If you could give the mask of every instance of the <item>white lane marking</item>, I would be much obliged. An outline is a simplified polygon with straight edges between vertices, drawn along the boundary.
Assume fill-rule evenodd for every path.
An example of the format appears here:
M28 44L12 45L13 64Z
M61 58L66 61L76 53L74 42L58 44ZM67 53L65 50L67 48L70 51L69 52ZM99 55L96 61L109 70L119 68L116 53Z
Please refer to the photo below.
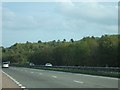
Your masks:
M39 73L39 75L42 75L44 73Z
M27 87L21 86L21 88L25 89Z
M83 84L84 82L79 81L75 80L72 80L77 83Z
M14 82L18 85L21 84L17 81Z
M64 73L66 72L54 71L50 71L48 72L57 73L61 73L59 74Z
M23 70L26 72L27 72L27 70Z
M31 72L29 73L33 73L35 72Z
M103 76L97 76L93 75L81 74L74 74L77 75L84 76L97 78L109 79L118 80L118 78L107 77ZM45 71L45 70L33 69L29 69L32 70L41 71ZM27 72L26 68L23 68L25 72ZM59 73L66 73L64 72L56 72ZM11 68L15 69L17 68L13 67Z
M40 71L44 71L46 70L36 69L30 69L28 70Z
M84 76L97 78L109 79L118 80L118 78L107 77L103 76L96 76L92 75L80 74L74 74L77 75Z
M57 78L57 76L52 76L53 78Z
M25 87L16 80L9 75L3 71L1 72L3 73L8 77L14 82L21 88L23 88L21 87L27 88Z
M59 73L65 73L63 72L56 72Z
M19 84L17 85L21 87L22 85L23 84Z
M28 71L24 70L22 71L26 72Z

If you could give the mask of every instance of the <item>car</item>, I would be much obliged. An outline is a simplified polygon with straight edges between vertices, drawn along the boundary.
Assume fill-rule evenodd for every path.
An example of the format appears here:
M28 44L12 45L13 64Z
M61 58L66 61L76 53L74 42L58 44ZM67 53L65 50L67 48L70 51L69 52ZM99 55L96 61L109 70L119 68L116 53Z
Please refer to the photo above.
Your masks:
M46 63L45 66L50 66L51 68L52 64L50 63Z
M29 66L35 66L35 64L33 63L29 63Z
M9 68L9 62L3 62L2 64L2 68Z

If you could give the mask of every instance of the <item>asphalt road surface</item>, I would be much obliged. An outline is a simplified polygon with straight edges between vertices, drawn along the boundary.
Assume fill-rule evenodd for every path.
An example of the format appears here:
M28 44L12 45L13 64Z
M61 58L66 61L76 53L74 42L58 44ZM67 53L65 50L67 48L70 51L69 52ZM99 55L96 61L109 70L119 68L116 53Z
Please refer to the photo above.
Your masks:
M118 79L116 78L105 77L99 76L87 75L83 74L69 73L56 71L42 70L26 68L18 67L11 67L9 68L3 68L3 71L9 75L16 80L25 87L28 88L118 88Z

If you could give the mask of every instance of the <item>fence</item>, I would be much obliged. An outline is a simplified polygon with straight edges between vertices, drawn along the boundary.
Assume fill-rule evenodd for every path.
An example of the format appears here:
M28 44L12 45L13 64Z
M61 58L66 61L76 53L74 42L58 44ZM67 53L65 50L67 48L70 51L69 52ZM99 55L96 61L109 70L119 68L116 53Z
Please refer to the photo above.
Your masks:
M73 69L78 70L85 70L98 71L111 72L120 72L120 68L118 67L94 67L80 66L46 66L40 65L37 65L33 66L29 66L32 67L36 68L35 67L37 68L41 67L42 68L47 68L45 69L50 68L60 68L58 69L62 68L60 69L66 69L71 70L69 69L75 70Z

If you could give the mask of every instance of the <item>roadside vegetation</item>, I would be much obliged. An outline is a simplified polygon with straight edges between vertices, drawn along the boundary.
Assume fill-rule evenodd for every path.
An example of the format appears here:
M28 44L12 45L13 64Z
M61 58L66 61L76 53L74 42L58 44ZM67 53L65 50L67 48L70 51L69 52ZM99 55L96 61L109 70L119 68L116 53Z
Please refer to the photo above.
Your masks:
M31 62L35 64L36 65L45 65L45 63L51 63L56 66L90 66L107 67L105 66L112 67L117 67L119 66L118 61L118 46L120 43L120 36L116 35L105 35L101 37L84 37L83 39L76 41L75 42L72 38L68 43L65 39L63 41L57 40L59 41L52 40L54 41L47 42L43 42L39 41L36 43L32 43L27 41L26 43L17 43L7 48L2 47L2 60L5 61L9 61L12 63L25 64L29 62Z
M80 66L99 67L120 67L120 64L118 64L119 48L118 46L120 45L120 35L104 35L100 37L93 37L95 36L89 37L85 37L80 40L76 41L74 41L74 39L69 40L71 41L66 41L66 39L64 39L61 41L59 40L55 41L55 40L47 42L43 42L39 40L37 43L32 43L28 41L25 43L17 43L7 48L1 47L2 49L2 60L5 61L9 61L12 63L10 64L23 65L28 65L29 63L33 63L36 65L45 65L46 63L50 63L54 66ZM63 71L67 71L69 70L65 70ZM81 72L80 70L79 72Z

